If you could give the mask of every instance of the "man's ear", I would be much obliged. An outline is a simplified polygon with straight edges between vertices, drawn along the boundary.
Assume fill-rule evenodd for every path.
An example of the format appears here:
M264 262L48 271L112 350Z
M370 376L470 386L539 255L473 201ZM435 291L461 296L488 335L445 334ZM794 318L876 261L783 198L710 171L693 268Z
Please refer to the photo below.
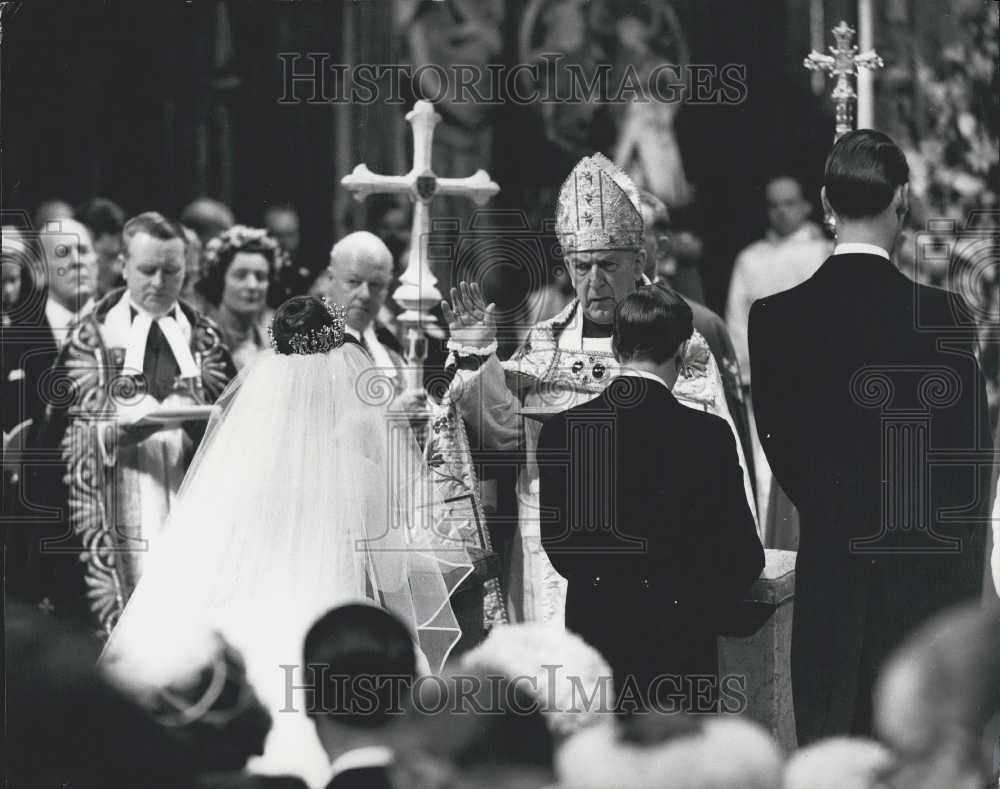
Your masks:
M910 201L909 184L905 183L898 187L898 199L896 209L896 215L899 220L904 221L910 210Z
M822 186L820 192L821 204L825 215L828 216L835 214L831 206L827 197L826 190L825 186Z
M820 197L824 215L823 222L827 229L832 235L836 236L838 223L837 216L830 203L827 197L825 186L821 188Z

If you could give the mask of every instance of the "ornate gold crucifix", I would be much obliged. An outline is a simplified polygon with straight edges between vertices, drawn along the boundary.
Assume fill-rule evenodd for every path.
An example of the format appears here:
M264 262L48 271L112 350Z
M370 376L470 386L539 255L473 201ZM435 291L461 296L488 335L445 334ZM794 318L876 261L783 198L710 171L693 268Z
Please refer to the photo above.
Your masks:
M837 80L831 95L836 111L835 141L847 132L855 129L858 95L851 80L858 75L860 67L873 70L885 66L882 59L873 49L859 54L858 47L852 41L856 31L845 22L841 21L832 31L837 45L829 47L830 55L825 55L813 50L804 60L804 67L812 71L825 72L832 76L836 76Z

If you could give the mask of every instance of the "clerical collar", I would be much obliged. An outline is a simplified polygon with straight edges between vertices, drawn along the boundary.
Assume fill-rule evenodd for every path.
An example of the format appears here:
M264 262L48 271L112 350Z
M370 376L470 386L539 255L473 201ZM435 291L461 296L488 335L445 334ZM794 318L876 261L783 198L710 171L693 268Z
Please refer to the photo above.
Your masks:
M881 257L888 261L891 261L891 257L888 251L879 246L871 244L858 242L852 242L848 243L838 243L833 250L833 255L860 254L867 254Z
M611 337L613 334L613 324L599 324L584 316L583 319L583 337L591 338L596 337Z
M138 314L145 314L154 322L164 317L177 318L178 303L176 301L173 306L162 315L155 316L147 310L136 304L131 295L127 295L131 318L133 321Z

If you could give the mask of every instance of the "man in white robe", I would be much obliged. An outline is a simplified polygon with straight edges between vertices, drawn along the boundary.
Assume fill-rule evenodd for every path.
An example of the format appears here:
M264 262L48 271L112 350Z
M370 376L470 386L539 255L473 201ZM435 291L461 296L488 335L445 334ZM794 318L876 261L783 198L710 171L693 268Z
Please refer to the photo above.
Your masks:
M750 244L737 256L731 276L726 307L726 320L737 356L737 360L752 421L752 400L747 328L750 309L755 301L795 287L810 278L831 253L833 246L816 224L808 220L811 209L810 203L803 197L801 185L793 177L781 176L769 181L765 190L769 228L766 237ZM772 505L771 483L772 475L755 430L751 429L753 464L756 476L757 509L762 525L774 522L768 511L776 506L784 510L792 508L782 493L782 503ZM786 535L777 536L768 532L765 525L765 540L768 547L795 548L798 542ZM788 526L785 530L797 531L797 526ZM782 513L783 520L790 517L788 513Z
M620 371L611 348L612 321L617 304L638 287L649 283L644 277L643 224L636 187L625 174L600 153L580 161L561 188L555 225L577 296L556 317L530 327L523 345L506 363L496 357L495 305L487 305L478 285L462 283L451 291L452 302L442 306L451 332L450 346L456 371L449 395L466 425L472 450L520 458L516 465L518 524L509 547L493 539L504 564L504 592L507 614L512 621L539 620L563 624L566 582L552 567L541 545L538 502L539 486L535 449L545 412L562 411L596 397ZM723 416L734 431L717 365L703 337L694 333L674 393L681 403ZM449 452L447 446L442 452L452 477L468 481L469 452ZM753 497L741 452L746 493L753 512ZM650 436L651 440L670 440L665 436ZM434 418L432 428L445 421Z

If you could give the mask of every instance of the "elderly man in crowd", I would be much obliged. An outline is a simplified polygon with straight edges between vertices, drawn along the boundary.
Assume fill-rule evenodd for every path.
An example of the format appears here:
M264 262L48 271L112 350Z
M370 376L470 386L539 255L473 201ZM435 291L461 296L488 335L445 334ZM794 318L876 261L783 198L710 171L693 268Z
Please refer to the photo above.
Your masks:
M346 236L333 246L326 275L319 284L320 293L333 302L343 305L347 311L347 331L357 339L371 356L381 374L391 379L396 392L392 408L403 411L420 411L426 406L426 392L422 389L409 389L406 385L404 351L398 339L378 321L377 317L385 301L392 280L393 266L392 254L384 242L372 233L365 231L357 231Z

